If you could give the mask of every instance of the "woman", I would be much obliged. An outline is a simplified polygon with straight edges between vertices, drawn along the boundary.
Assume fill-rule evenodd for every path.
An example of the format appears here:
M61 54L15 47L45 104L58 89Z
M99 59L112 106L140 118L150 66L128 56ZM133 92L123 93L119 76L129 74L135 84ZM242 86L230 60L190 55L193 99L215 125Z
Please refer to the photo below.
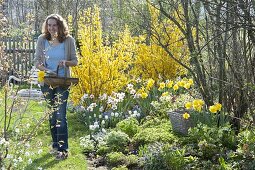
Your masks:
M66 22L59 14L53 14L48 16L43 24L42 29L42 34L38 38L35 55L34 63L37 68L42 71L46 71L46 73L56 73L58 67L58 76L70 76L70 71L69 67L75 66L77 65L76 48L74 39L69 35L68 27ZM62 160L68 157L68 134L66 114L67 101L69 94L69 88L57 87L53 88L48 85L44 84L41 88L46 100L51 108L51 112L49 118L50 128L52 139L52 149L50 153L55 155L57 160Z

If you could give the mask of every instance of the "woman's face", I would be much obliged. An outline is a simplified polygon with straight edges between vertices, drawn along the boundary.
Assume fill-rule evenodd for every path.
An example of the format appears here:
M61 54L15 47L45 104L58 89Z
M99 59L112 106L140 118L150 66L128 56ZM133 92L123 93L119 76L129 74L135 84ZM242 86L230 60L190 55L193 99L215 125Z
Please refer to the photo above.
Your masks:
M56 37L58 32L58 28L57 21L56 19L48 19L47 24L48 31L51 35L51 37Z

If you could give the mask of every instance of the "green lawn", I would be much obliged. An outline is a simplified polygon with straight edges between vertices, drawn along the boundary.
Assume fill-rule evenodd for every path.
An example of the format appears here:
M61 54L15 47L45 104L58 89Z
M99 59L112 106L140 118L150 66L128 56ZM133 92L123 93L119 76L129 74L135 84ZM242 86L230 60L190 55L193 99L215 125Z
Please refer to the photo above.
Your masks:
M40 167L43 169L53 169L51 170L67 169L86 170L86 161L85 157L82 153L82 149L79 145L79 138L85 134L86 130L83 125L79 123L76 115L77 114L68 112L68 119L69 141L69 155L68 159L61 161L56 161L55 158L48 153L50 149L50 142L51 142L49 129L48 126L48 122L45 122L35 138L35 140L34 144L38 143L38 141L42 141L43 150L42 154L40 156L36 157L33 159L33 163L27 166L26 169L38 169L36 168Z
M69 141L69 155L68 159L61 161L57 161L53 156L49 154L51 139L50 133L48 125L48 120L45 120L39 127L35 126L41 119L44 115L45 103L41 102L30 101L29 103L26 101L24 101L15 106L14 112L12 115L12 119L10 129L12 130L16 129L15 124L19 124L18 122L22 121L22 124L26 125L27 123L31 124L29 131L35 130L35 134L30 142L31 148L29 152L34 154L29 158L32 158L32 163L29 165L25 159L23 164L27 170L48 169L57 170L62 169L66 170L67 169L86 170L87 168L86 159L79 144L80 140L79 138L84 135L88 132L84 125L80 123L76 113L72 113L68 111L67 117L68 121ZM1 106L0 111L0 121L1 129L3 126L3 106ZM22 129L22 127L19 128Z

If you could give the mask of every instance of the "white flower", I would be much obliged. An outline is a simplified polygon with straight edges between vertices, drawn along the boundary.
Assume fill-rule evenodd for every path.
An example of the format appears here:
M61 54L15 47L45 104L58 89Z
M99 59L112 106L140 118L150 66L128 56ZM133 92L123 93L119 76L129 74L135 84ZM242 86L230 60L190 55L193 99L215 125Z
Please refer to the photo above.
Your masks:
M38 150L38 154L40 154L44 151L41 149L40 149Z
M25 156L30 156L30 152L26 151L25 154Z
M106 133L106 131L103 127L102 129L102 132L105 133Z
M16 133L19 133L20 131L19 127L18 129L17 127L15 130Z
M134 86L133 85L133 84L128 84L127 87L127 89L131 90L131 88L132 90Z
M136 116L138 112L137 111L137 110L134 110L133 112Z
M96 116L98 115L94 114L94 118L98 117Z
M31 124L27 123L26 126L28 128L31 126L29 125Z
M104 108L102 105L99 109L100 112L103 112Z
M99 115L99 119L102 119L102 115Z
M81 100L83 101L88 98L88 94L85 93L82 97Z
M7 154L6 158L8 159L12 159L13 157L13 155L11 154Z
M99 122L95 121L94 124L96 126L99 124L97 123Z
M117 111L115 114L115 117L118 117L119 115L119 113Z
M109 116L108 118L108 115L105 115L105 119L108 120Z
M23 160L20 156L18 159L19 162L22 162Z
M28 164L32 164L32 159L30 158L29 157Z
M132 94L132 95L136 93L136 90L132 89L131 91L130 89L130 94Z
M111 107L113 110L117 110L117 105L112 105L112 107Z
M36 168L39 170L40 170L44 169L41 167Z
M102 120L101 123L103 126L105 124L105 120Z
M114 112L111 112L111 117L114 117Z
M91 94L90 97L92 99L95 97L93 96L95 95Z
M99 99L102 100L106 100L107 98L107 94L105 92L103 95L99 96Z

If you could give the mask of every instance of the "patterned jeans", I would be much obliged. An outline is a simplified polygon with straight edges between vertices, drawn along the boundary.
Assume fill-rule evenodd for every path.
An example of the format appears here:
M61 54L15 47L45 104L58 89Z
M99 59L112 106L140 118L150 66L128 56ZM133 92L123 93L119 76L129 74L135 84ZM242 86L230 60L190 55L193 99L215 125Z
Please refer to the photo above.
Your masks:
M60 87L52 88L45 84L44 86L41 86L41 89L47 102L49 109L50 107L49 120L50 128L52 139L52 146L53 148L58 150L59 151L66 151L68 148L68 131L67 120L66 115L67 101L69 94L69 89Z

